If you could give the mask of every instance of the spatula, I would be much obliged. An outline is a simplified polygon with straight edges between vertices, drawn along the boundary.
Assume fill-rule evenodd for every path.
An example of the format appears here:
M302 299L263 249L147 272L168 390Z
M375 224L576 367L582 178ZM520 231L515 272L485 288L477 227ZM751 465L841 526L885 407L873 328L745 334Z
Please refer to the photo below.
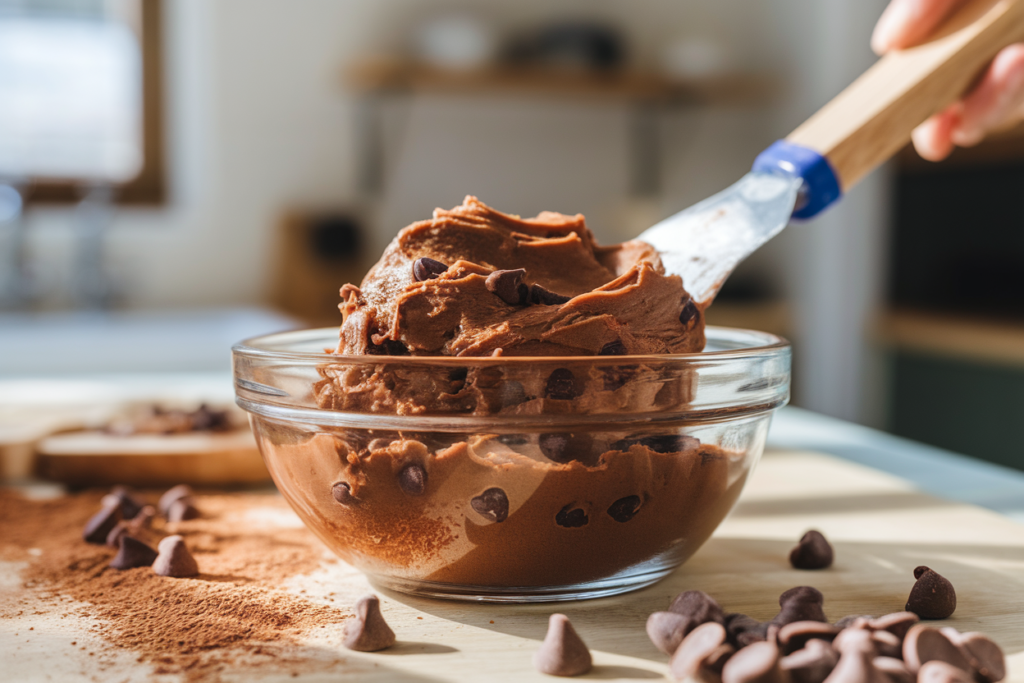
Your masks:
M874 168L888 159L908 142L913 128L963 95L1002 48L1024 39L1024 0L970 0L956 11L928 43L885 56L784 140L777 141L757 157L751 171L733 186L649 228L637 238L656 247L668 272L678 274L696 303L705 306L711 302L733 269L747 256L781 231L793 219L810 219L832 204Z

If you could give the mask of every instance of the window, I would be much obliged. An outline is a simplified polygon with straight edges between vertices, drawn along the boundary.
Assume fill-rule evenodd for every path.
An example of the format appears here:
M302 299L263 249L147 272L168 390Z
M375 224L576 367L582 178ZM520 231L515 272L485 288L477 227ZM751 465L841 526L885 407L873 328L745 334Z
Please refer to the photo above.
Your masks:
M162 140L160 16L159 0L5 0L0 6L0 129L0 176L20 184L28 202L78 202L91 186L109 185L118 201L129 203L161 203L165 195Z

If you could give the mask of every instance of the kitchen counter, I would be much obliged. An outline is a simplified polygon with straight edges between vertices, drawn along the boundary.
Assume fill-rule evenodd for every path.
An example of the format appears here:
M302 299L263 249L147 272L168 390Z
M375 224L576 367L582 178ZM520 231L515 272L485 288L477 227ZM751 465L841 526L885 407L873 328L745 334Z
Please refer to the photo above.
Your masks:
M682 590L701 589L716 597L726 609L769 620L777 611L776 596L794 585L814 585L825 594L825 611L833 620L850 613L875 614L901 610L913 583L912 568L925 563L951 579L958 592L958 609L946 623L962 631L979 630L994 636L1009 656L1011 682L1024 682L1024 632L1019 619L1024 610L1024 527L1010 518L1024 519L1024 475L789 407L778 415L767 450L738 506L710 540L686 565L655 586L625 595L586 602L528 606L468 604L415 598L381 591L383 612L400 638L398 647L382 653L359 653L342 650L340 629L311 632L288 666L218 672L218 680L331 680L402 681L553 680L534 672L529 661L544 635L549 613L565 612L594 653L595 669L585 678L632 681L662 679L668 660L649 643L643 629L648 613L665 608L671 597ZM62 619L27 609L0 627L0 656L8 665L8 680L150 680L154 669L123 650L106 658L102 672L72 641L99 648L88 620ZM335 600L345 606L373 588L362 575L341 562L331 562L312 573L287 582L284 588L312 600ZM828 571L800 572L788 566L788 551L805 530L820 528L835 544L837 561ZM11 566L1 573L0 592L31 604L31 595L12 577ZM307 670L294 662L305 658L314 665ZM170 675L159 680L187 680L187 675Z
M793 407L785 407L775 417L768 439L769 448L812 451L828 454L905 479L920 490L942 498L983 507L1024 523L1024 472L1000 466L885 433L880 431ZM1020 455L1024 466L1024 449Z

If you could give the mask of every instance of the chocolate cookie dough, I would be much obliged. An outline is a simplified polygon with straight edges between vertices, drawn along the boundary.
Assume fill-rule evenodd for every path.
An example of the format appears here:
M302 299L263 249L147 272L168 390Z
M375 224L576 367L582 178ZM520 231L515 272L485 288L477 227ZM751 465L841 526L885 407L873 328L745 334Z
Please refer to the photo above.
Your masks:
M679 564L700 547L732 507L744 485L751 461L746 453L702 443L671 417L691 401L698 376L690 366L650 356L700 352L705 344L703 308L692 301L678 276L666 274L655 249L639 241L599 247L582 217L546 212L532 219L503 214L468 196L462 205L403 229L359 285L342 286L340 342L319 368L312 395L321 409L343 413L435 417L439 415L500 416L502 420L458 434L446 426L378 430L371 419L361 427L315 428L304 434L257 417L252 423L267 466L297 513L332 549L361 570L394 580L499 588L563 586L598 580L647 563L655 570ZM603 423L601 415L641 414L635 429ZM548 417L586 415L591 422L571 427ZM653 412L665 418L654 428ZM504 418L519 418L514 430Z
M311 434L304 440L274 429L272 424L257 419L253 424L260 447L280 490L307 525L343 558L364 571L381 576L477 586L539 586L568 584L599 579L622 569L659 558L683 561L699 548L731 508L742 489L748 471L742 456L691 440L677 440L679 451L659 450L612 435L592 434L587 461L571 459L561 463L545 456L538 435L521 435L509 446L496 434L474 435L451 445L435 444L424 434L421 440L397 434L359 444L353 434ZM409 487L405 473L414 468L423 487Z
M532 220L500 213L471 196L453 210L436 209L432 219L415 223L401 231L358 287L349 284L342 288L344 318L338 354L485 356L499 355L532 356L597 355L607 348L619 354L656 354L698 352L704 347L703 310L691 301L678 276L666 276L656 251L646 243L635 241L599 248L581 215L571 216L545 211Z

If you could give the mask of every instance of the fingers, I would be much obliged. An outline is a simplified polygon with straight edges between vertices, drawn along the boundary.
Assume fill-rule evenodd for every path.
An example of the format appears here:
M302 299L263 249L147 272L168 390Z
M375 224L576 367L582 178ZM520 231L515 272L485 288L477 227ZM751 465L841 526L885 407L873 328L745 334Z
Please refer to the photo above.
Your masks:
M987 133L1018 121L1024 107L1024 44L1016 44L1002 50L988 68L977 86L964 100L960 120L951 132L951 141L958 146L971 146L980 142Z
M924 41L955 8L962 4L966 0L891 0L875 27L871 42L872 49L880 55L892 50L910 47Z
M949 155L956 146L966 147L978 144L989 132L1015 123L1024 117L1024 44L1016 44L1001 51L986 71L977 86L963 101L955 103L914 130L912 138L915 147L920 155L927 160L940 161Z
M940 161L948 156L953 150L952 133L959 123L962 105L958 102L932 117L915 129L912 134L912 141L920 156L929 161Z

